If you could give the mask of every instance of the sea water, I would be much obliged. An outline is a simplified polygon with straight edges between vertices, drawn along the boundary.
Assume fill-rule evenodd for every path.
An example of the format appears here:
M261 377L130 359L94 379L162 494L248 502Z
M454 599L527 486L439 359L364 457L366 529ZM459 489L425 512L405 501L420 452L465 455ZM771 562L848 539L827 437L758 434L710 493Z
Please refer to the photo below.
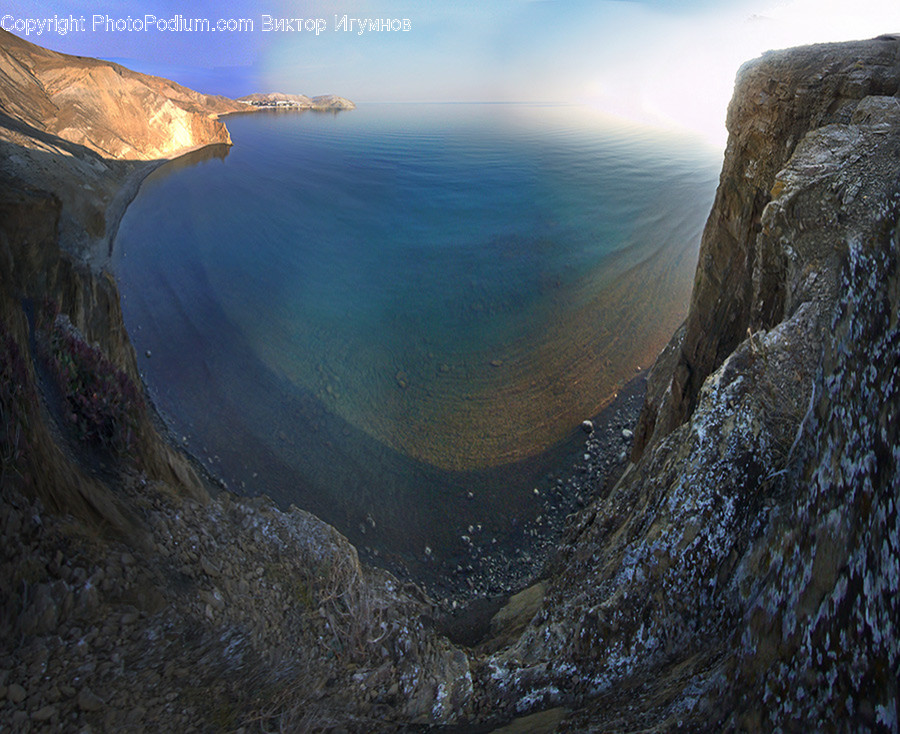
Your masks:
M284 506L294 503L323 517L360 545L410 559L453 554L472 523L501 541L541 511L536 495L566 472L584 441L578 424L597 413L638 368L648 366L685 314L702 228L711 204L722 153L686 137L628 127L577 107L510 105L371 105L335 113L262 112L226 118L235 146L212 148L163 167L148 178L120 224L113 257L125 318L150 395L176 437L234 492L269 495Z

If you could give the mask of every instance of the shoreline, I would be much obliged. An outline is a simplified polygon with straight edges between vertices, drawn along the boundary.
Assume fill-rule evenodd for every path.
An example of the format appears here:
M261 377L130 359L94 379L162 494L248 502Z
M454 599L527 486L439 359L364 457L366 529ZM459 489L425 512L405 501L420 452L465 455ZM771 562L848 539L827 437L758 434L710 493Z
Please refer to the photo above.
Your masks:
M642 370L617 392L600 412L591 418L594 430L587 437L581 452L564 477L559 477L542 514L546 521L534 526L532 561L524 564L512 556L517 547L501 547L482 557L487 566L497 559L516 562L508 565L515 570L528 570L501 581L505 587L502 594L479 593L477 585L487 583L486 574L481 572L473 597L470 589L458 589L457 593L434 597L443 613L437 623L451 641L471 647L477 645L488 637L492 617L513 595L551 577L559 546L572 522L582 510L608 494L628 469L632 436L626 439L622 431L631 432L643 403L648 375L648 370ZM426 582L423 586L431 593L432 587Z
M151 175L165 166L207 149L224 148L229 149L234 146L230 133L223 118L232 117L269 111L268 107L255 107L249 104L246 109L214 113L211 118L221 122L228 136L228 143L214 142L194 146L184 149L169 157L148 161L135 161L139 167L125 177L104 212L107 224L106 233L85 256L86 263L93 269L102 269L108 265L114 253L115 242L121 222L128 208L138 195L145 180ZM326 108L287 108L283 110L276 108L271 108L277 111L302 112L342 112L354 108ZM107 253L100 252L104 244Z
M423 588L445 617L443 623L454 629L462 625L470 636L473 628L480 629L481 620L483 599L504 600L546 577L552 568L559 545L573 517L594 501L609 492L628 467L632 438L623 438L623 431L632 431L642 407L649 370L642 370L612 395L602 411L588 419L593 423L593 432L587 436L581 427L575 427L567 441L582 441L571 462L557 467L548 477L549 489L540 493L538 515L521 523L518 537L504 537L491 544L485 534L469 543L467 556L451 555L429 561L411 557L398 549L373 549L333 522L324 520L353 545L363 563L389 572L400 580ZM160 410L142 376L142 385L158 431L171 448L183 455L198 474L212 497L226 494L245 499L266 499L285 513L291 508L266 493L237 492L205 459L203 454L182 443L164 411ZM477 513L468 519L474 524L478 519ZM311 508L300 508L319 517Z
M574 461L557 462L535 493L536 512L523 518L515 530L492 541L487 533L469 534L473 540L458 548L446 549L441 558L414 557L399 549L368 547L365 536L331 518L325 520L350 540L367 563L389 570L400 578L424 585L445 610L451 611L467 604L474 598L511 594L527 586L543 574L564 531L566 517L591 501L596 490L588 485L588 478L602 488L619 476L627 463L627 450L620 450L621 430L634 427L639 413L646 373L645 369L620 388L616 382L592 419L596 427L593 437L584 438L576 424L569 432L538 455L543 457L558 451L560 446L585 441L572 451ZM199 444L187 445L166 411L159 407L141 373L144 391L167 441L172 448L187 456L213 495L225 490L244 497L258 496L253 490L261 490L261 496L278 498L268 485L261 484L244 491L211 462ZM119 203L127 201L118 215L116 229L148 177L201 151L222 147L229 151L233 145L212 144L192 148L169 158L153 162L134 173L129 182L130 188L119 196ZM627 410L629 415L618 428L618 434L599 439L617 415ZM474 509L469 517L456 510L456 514L472 525L489 518ZM514 462L492 467L490 471L516 471ZM253 109L218 115L222 117L260 111ZM303 508L325 518L316 508L304 503ZM288 504L283 497L273 500L285 510ZM115 251L115 237L110 240L110 259ZM629 404L637 389L640 393L633 407Z
M520 523L518 533L491 543L486 534L474 534L463 555L457 554L426 562L405 557L400 553L384 553L351 539L364 562L385 569L400 579L422 586L443 612L451 617L466 614L469 606L487 598L505 599L546 576L571 518L597 498L608 493L627 468L632 438L623 439L623 431L631 432L643 404L648 371L642 370L612 396L604 408L590 419L594 427L591 435L586 435L581 427L575 427L564 443L583 441L574 453L572 462L555 468L545 477L547 488L535 492L539 509L535 516ZM473 516L469 520L474 524L480 518Z
M85 261L92 269L99 270L107 268L111 262L115 247L115 242L121 222L130 206L140 192L142 186L146 179L161 168L204 150L215 148L229 148L234 145L230 143L208 143L188 148L171 157L147 161L138 161L138 168L126 176L124 180L119 186L112 200L104 211L107 225L105 236L97 242L86 255ZM98 251L103 249L107 250L104 254Z
M500 536L492 545L485 536L468 544L468 558L449 554L431 563L411 558L399 550L369 548L350 528L340 528L329 522L356 547L361 560L425 588L448 617L479 615L469 607L484 598L505 599L545 576L564 533L567 519L611 488L627 467L631 438L623 447L621 432L632 429L637 422L646 388L647 369L638 368L638 374L614 387L591 418L595 429L574 452L572 463L558 464L547 477L549 488L543 487L538 500L539 512L524 521L516 535ZM137 198L145 181L166 168L203 151L223 150L225 156L234 145L226 126L229 143L211 143L191 147L165 159L146 162L126 177L106 212L110 224L107 249L100 267L108 270L116 281L113 259L119 226L131 203ZM187 459L213 497L225 491L240 497L273 497L263 485L262 493L242 492L230 485L204 458L201 452L184 444L165 413L159 408L140 369L141 386L152 413L152 420L168 445ZM537 456L544 457L560 451L561 446L578 441L582 431L577 426ZM321 110L254 108L216 114L216 119L259 112L300 112ZM515 471L516 462L490 468L494 471ZM474 523L481 519L474 514L467 520ZM272 499L284 511L284 502Z

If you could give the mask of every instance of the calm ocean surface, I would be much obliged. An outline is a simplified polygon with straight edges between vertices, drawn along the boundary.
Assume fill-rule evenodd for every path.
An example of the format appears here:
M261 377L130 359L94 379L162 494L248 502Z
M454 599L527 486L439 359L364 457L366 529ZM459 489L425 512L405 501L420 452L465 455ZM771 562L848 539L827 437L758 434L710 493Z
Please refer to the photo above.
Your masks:
M264 491L284 505L295 503L336 525L360 545L418 558L426 545L451 556L461 532L474 520L499 537L541 511L531 491L557 477L583 443L578 424L596 413L639 367L648 365L685 314L701 232L715 189L722 154L694 141L616 126L579 108L511 105L370 105L343 113L263 113L227 118L235 147L208 151L165 166L148 178L120 224L114 262L128 328L152 396L176 435L233 490L250 494Z

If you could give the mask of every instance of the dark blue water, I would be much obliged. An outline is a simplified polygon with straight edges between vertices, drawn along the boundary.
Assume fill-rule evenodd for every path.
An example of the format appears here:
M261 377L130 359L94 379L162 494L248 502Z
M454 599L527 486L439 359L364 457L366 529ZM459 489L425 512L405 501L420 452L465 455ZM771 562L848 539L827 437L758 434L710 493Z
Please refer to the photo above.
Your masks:
M504 105L371 105L338 114L259 113L227 119L235 147L226 152L213 150L163 168L148 179L122 221L116 244L116 265L126 319L150 392L177 435L236 491L261 492L314 511L362 544L417 557L426 545L448 554L473 517L500 535L539 511L531 490L569 462L581 439L575 430L582 419L596 413L639 366L647 366L685 313L701 230L712 199L721 155L693 141L615 126L578 108Z

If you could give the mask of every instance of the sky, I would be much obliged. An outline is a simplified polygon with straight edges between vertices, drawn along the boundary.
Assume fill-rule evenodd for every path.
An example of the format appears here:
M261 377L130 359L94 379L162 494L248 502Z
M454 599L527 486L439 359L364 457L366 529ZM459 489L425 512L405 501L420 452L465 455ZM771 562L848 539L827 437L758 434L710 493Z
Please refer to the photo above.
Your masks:
M586 104L612 115L647 124L686 129L720 145L725 140L725 112L739 65L767 50L809 43L867 38L900 30L899 0L564 0L316 0L287 0L219 2L208 0L60 0L56 2L7 0L0 7L0 25L40 45L63 52L112 59L137 70L166 76L200 91L237 96L257 91L341 95L359 103L417 101L541 102ZM145 21L148 14L163 22L174 18L251 21L254 30L196 32L139 28L127 19ZM85 19L81 29L59 34L60 24L37 33L36 20L72 16ZM359 33L351 18L396 20L395 30ZM302 30L266 30L266 19L302 19Z

